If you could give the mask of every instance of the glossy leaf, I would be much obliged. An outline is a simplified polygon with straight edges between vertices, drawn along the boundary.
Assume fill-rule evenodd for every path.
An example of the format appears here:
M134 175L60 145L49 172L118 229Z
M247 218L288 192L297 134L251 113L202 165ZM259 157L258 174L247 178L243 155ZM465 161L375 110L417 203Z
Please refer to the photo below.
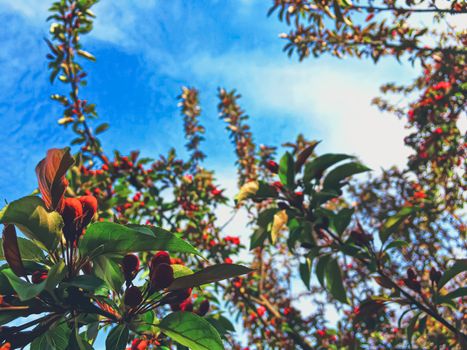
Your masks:
M187 276L193 274L193 271L189 268L186 266L178 264L173 264L171 265L173 270L174 276L175 279L180 277Z
M325 276L326 266L331 258L329 255L324 255L319 258L317 263L316 266L316 274L317 278L323 288L325 285Z
M467 271L467 259L462 259L460 260L456 260L452 266L445 271L440 280L438 284L439 288L441 288L453 278L459 274L464 272Z
M313 153L316 147L320 142L313 141L310 145L306 147L298 154L297 159L295 163L295 172L298 173L301 171L302 167L308 159Z
M224 349L222 341L217 331L209 322L195 314L190 312L174 312L165 317L159 324L159 328L168 336L178 343L182 345L186 346L192 350L220 350Z
M11 269L16 275L20 277L26 275L26 272L22 260L19 248L16 232L14 225L6 224L3 230L2 241L2 248L4 256L8 264Z
M300 263L299 268L300 276L303 282L307 288L308 289L310 288L311 270L311 259L307 258L304 263Z
M50 210L55 210L61 212L63 204L64 195L67 185L67 180L65 179L65 175L68 169L74 164L74 159L70 154L70 150L69 148L48 150L45 158L39 162L36 168L36 173L41 194L46 207Z
M355 158L349 155L343 154L325 154L315 158L311 161L305 165L304 177L303 179L305 184L309 183L312 179L321 177L324 171L328 168L339 162L351 158Z
M75 277L71 280L63 283L62 285L67 286L72 286L84 289L84 290L93 291L101 288L105 286L107 284L103 280L95 276L91 275L80 275Z
M386 246L385 251L386 251L390 249L397 248L407 247L409 245L406 241L402 240L396 240L391 242Z
M96 222L88 227L86 233L80 242L80 251L83 256L89 255L92 251L97 249L98 255L111 254L124 254L132 252L163 250L174 252L200 254L191 244L165 230L155 227L134 225L130 227L110 222Z
M380 238L383 244L384 243L385 243L390 235L397 230L400 224L410 215L414 212L414 208L412 207L403 207L398 213L391 217L386 220L386 221L383 225L380 231Z
M295 167L293 157L289 152L286 152L282 157L279 164L279 172L278 174L281 181L283 185L284 185L290 189L294 189L295 185L294 181L295 177Z
M169 286L168 290L174 290L194 287L203 285L238 276L250 273L255 271L251 269L241 265L231 264L216 264L218 265L213 265L189 275L175 279L173 283Z
M330 259L325 268L325 271L327 288L335 299L343 303L348 303L345 289L343 285L343 279L342 274L340 268L336 259Z
M12 202L5 207L0 212L0 223L5 223L14 224L29 238L42 248L52 251L56 248L58 243L62 236L63 219L58 212L49 212L46 208L41 198L34 196L28 196Z
M122 272L121 267L115 260L104 256L97 256L93 261L93 271L96 276L101 279L105 281L110 288L115 291L119 292L124 282L124 277Z
M343 208L333 217L332 222L335 230L338 235L341 236L350 223L354 210L353 208Z
M325 178L323 183L323 187L325 190L330 189L336 190L342 186L342 181L351 176L360 173L365 172L370 170L369 168L359 163L351 162L352 163L347 163L339 166L330 171Z
M63 261L59 261L61 262L57 264L48 272L48 276L45 280L38 284L32 284L23 280L14 274L11 269L6 269L1 271L3 275L7 278L13 288L18 295L21 301L29 300L35 297L41 293L45 289L51 290L63 279L65 275L64 273L65 265Z
M44 251L42 250L35 244L31 240L21 237L17 237L18 246L21 256L22 261L33 261L42 262L45 258ZM2 249L0 249L0 260L5 259L4 253ZM0 239L0 243L4 244L3 243L2 239Z
M39 337L34 340L31 344L31 350L48 350L52 349L57 350L66 350L68 347L69 340L71 333L70 329L66 323L62 323L54 327L53 327Z
M126 325L120 324L112 329L109 333L106 339L106 350L125 350L127 344L129 340L129 330Z

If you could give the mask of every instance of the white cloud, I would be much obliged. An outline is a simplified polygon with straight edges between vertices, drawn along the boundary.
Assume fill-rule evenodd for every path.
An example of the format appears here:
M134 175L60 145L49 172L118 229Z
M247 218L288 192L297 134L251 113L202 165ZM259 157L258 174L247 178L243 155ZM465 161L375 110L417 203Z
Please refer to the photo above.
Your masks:
M254 52L245 52L219 56L199 55L193 58L187 63L196 80L209 78L220 85L237 87L244 97L243 102L249 105L249 112L255 115L271 115L267 123L280 123L287 120L291 129L306 135L318 135L324 139L323 146L326 151L351 153L360 157L370 166L375 168L404 164L408 151L403 145L403 137L407 134L402 122L391 115L385 115L370 104L372 98L378 94L378 87L394 76L403 74L407 78L415 72L405 67L388 64L384 67L372 66L367 62L363 65L353 60L332 62L320 60L300 64L278 58L270 58Z

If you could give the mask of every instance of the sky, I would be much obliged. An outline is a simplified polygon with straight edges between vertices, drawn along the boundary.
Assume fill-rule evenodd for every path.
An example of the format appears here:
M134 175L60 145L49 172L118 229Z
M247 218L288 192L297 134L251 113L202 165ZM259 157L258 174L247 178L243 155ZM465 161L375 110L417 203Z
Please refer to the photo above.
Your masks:
M284 44L277 36L287 29L274 17L265 16L271 2L262 0L142 1L102 0L93 10L97 16L94 32L82 39L85 49L97 56L97 62L84 64L89 74L88 87L82 90L82 98L96 103L101 122L110 122L111 128L102 136L105 150L119 149L125 152L140 148L143 156L156 157L174 146L184 156L182 124L177 98L183 86L193 86L200 90L202 109L201 122L208 130L202 148L208 155L206 167L216 170L219 181L229 194L235 193L234 151L216 108L218 86L236 90L243 95L240 105L248 112L255 140L258 144L277 145L293 140L299 132L308 138L322 140L317 152L341 152L356 155L372 169L404 164L408 152L402 141L407 132L402 122L392 115L381 113L370 102L378 93L379 85L391 81L410 81L418 72L408 64L402 65L391 59L384 59L376 66L372 62L326 57L299 62L296 58L289 58L281 51ZM67 146L73 137L72 131L57 126L61 108L48 98L60 88L49 83L46 58L47 48L43 40L47 36L49 24L45 23L49 2L44 0L0 0L0 124L0 160L0 201L10 201L30 193L36 186L34 167L50 148ZM247 240L250 233L245 229L245 217L240 214L228 228ZM218 213L222 221L231 215L227 208Z
M395 80L410 80L416 72L410 65L402 65L390 59L375 65L368 61L324 57L299 63L296 58L289 59L282 51L284 42L277 36L286 29L274 16L266 17L270 2L257 0L227 1L115 1L103 0L93 9L97 16L93 33L83 38L84 47L97 57L97 62L84 64L89 73L89 86L81 92L83 99L97 103L100 120L111 123L111 129L102 137L106 150L117 148L126 151L139 148L145 156L156 156L175 146L183 156L182 119L176 102L182 85L199 88L203 111L201 122L208 130L203 148L208 154L207 166L220 172L219 178L229 180L233 170L234 154L222 121L218 119L216 94L218 86L238 90L243 96L239 102L251 117L250 121L257 144L279 145L293 139L300 132L309 138L323 140L318 152L349 152L358 156L373 169L403 163L408 151L404 148L402 138L407 133L402 122L391 115L379 112L369 101L378 94L378 87L383 83ZM48 1L26 0L0 0L0 16L3 26L0 36L0 129L2 167L0 171L0 201L12 200L33 190L35 185L33 166L45 155L47 148L67 146L73 136L71 131L58 126L56 122L60 116L60 108L48 97L60 88L49 83L45 56L48 51L43 39L48 33L47 15Z

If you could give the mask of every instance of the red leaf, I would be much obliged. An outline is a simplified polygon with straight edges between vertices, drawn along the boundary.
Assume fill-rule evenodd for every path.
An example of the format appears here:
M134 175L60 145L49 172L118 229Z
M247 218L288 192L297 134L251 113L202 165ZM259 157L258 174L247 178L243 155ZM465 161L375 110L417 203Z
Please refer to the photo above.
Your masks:
M47 151L47 155L36 167L36 174L38 179L39 189L47 208L51 210L55 210L61 212L63 208L63 201L64 195L68 182L65 178L65 175L68 169L74 164L74 160L69 151L69 147L62 149L51 149Z
M26 275L25 269L21 259L21 255L19 250L16 232L14 225L6 224L3 231L3 240L2 245L5 258L9 265L11 269L17 276L21 277Z

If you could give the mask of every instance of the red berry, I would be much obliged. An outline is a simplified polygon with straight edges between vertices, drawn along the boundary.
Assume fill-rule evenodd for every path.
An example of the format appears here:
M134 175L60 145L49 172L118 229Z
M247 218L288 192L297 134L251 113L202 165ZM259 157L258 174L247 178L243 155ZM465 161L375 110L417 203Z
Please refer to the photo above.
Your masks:
M132 280L135 276L140 266L140 262L138 257L136 255L132 254L128 254L123 257L122 262L122 268L125 278L126 281Z
M226 264L232 264L233 262L231 258L227 257L228 258L224 258L226 259L224 260Z
M135 307L139 305L143 301L143 297L142 293L139 288L135 286L130 286L132 287L127 288L125 292L124 299L124 304L130 307Z
M153 269L158 265L163 263L168 264L170 265L171 263L170 254L165 251L159 251L153 256L150 263L150 267Z
M223 191L219 189L215 188L213 188L210 192L213 196L217 196L221 195Z
M181 303L180 306L181 311L190 312L194 311L193 310L193 304L191 300L189 299L187 299Z
M62 214L63 219L64 223L63 231L65 238L68 242L74 242L81 234L82 230L82 226L81 221L83 214L83 209L82 205L78 199L74 198L65 198L64 203Z
M92 196L88 195L90 196L82 196L78 198L78 199L82 206L83 216L82 223L83 227L86 227L91 221L97 211L98 205L98 203L96 197Z
M174 280L173 269L170 265L165 263L162 263L155 266L151 272L151 278L150 282L152 291L155 291L163 289L169 286Z
M31 279L34 284L38 284L45 280L46 279L48 275L47 271L41 271L37 270L39 271L34 271L32 275Z
M279 166L275 161L271 160L270 160L266 162L266 168L271 172L275 174L277 174L279 170Z
M257 309L257 313L261 318L266 312L266 308L263 306L259 306Z
M209 300L206 299L201 302L198 312L198 315L202 316L206 315L209 310L210 306L210 304Z
M150 343L146 340L138 339L137 338L133 340L132 344L130 349L133 350L145 350L148 348L149 344Z

